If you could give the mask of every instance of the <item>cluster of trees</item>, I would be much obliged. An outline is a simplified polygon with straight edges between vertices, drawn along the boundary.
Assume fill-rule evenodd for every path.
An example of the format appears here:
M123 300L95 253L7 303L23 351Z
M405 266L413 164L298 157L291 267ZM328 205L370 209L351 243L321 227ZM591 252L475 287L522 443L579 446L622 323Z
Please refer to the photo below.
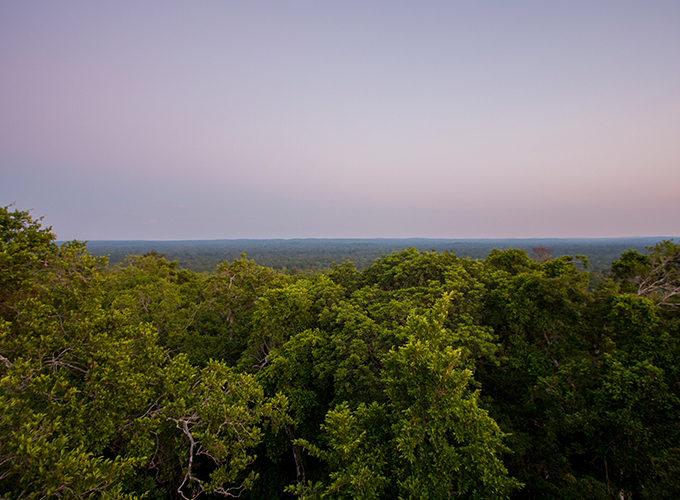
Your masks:
M621 253L632 248L644 253L646 247L656 245L661 239L649 237L628 238L548 239L480 239L476 240L436 239L312 239L216 240L160 241L88 241L88 253L97 256L108 256L109 266L123 264L127 255L139 255L154 251L164 254L168 260L177 260L181 268L199 272L213 272L220 263L237 259L243 252L260 265L272 268L284 274L311 274L329 271L336 262L351 261L357 269L361 271L373 264L380 256L411 247L421 250L442 252L451 251L461 258L484 259L492 249L525 249L531 257L539 261L547 255L537 255L534 248L549 250L550 255L556 257L567 255L588 254L592 288L602 281L601 274L609 270L613 260L618 259Z
M105 498L392 499L499 498L599 499L678 498L680 489L680 245L665 241L644 254L631 249L612 265L612 279L589 291L584 257L531 259L524 250L494 250L483 260L462 259L454 255L409 249L384 256L360 272L350 262L316 275L286 276L241 257L206 275L184 270L157 253L128 257L123 265L108 269L106 259L89 255L83 243L54 244L54 235L26 212L0 207L0 447L0 498Z

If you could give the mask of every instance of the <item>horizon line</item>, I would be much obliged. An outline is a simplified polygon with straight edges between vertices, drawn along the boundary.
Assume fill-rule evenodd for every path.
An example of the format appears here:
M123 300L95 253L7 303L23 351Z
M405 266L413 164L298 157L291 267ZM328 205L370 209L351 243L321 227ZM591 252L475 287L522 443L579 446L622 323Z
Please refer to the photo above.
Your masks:
M195 239L67 239L55 239L54 243L65 243L75 241L88 243L94 242L149 243L169 243L192 242L226 242L231 241L236 242L251 241L255 242L272 241L292 242L297 241L414 241L480 242L505 241L554 241L577 240L601 241L606 240L649 239L667 240L680 239L680 236L660 236L626 236L604 237L500 237L466 238L405 237L342 237L304 237L282 238L217 238Z

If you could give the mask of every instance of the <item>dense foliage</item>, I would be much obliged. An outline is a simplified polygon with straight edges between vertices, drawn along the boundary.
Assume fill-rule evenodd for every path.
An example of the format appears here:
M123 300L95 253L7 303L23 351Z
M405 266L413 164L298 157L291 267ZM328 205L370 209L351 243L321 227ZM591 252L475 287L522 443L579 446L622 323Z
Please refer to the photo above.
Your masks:
M0 207L0 489L1 498L112 498L383 499L508 498L587 499L659 499L680 497L680 246L666 240L644 253L628 250L612 266L611 278L592 291L584 257L530 258L524 250L493 250L483 261L409 249L383 256L361 272L349 262L317 275L286 276L241 257L206 275L184 270L155 252L127 258L123 264L109 269L105 258L91 256L81 242L54 244L54 235L26 212Z
M599 282L600 275L605 273L622 252L632 248L644 253L645 247L657 244L661 238L651 237L632 237L626 238L475 239L434 239L426 238L392 239L276 239L250 240L245 239L225 240L149 241L88 241L88 252L95 256L108 256L109 265L122 265L129 254L140 255L155 251L164 254L168 260L178 261L180 267L197 272L213 272L221 262L237 260L243 252L260 265L272 268L283 274L309 274L329 271L335 263L350 261L361 271L372 265L378 257L411 247L422 251L453 252L458 256L473 259L484 259L492 249L525 249L534 260L543 261L546 257L582 254L588 255L591 281Z

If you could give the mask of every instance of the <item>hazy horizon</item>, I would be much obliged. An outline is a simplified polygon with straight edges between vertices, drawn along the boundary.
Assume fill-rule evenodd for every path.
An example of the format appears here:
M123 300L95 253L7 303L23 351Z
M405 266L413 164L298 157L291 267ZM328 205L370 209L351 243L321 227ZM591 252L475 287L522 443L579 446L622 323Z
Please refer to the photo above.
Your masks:
M410 241L455 242L509 242L513 241L522 242L567 242L571 241L580 242L624 241L637 240L659 241L680 239L680 236L660 235L656 236L599 237L554 237L516 238L512 237L498 238L437 238L415 237L392 238L388 237L376 238L303 238L230 238L196 239L154 239L127 239L104 240L100 239L86 240L78 240L90 243L194 243L229 242L266 242L270 241L283 242L329 241L334 242L406 242ZM56 243L65 243L71 241L57 238Z
M680 2L447 2L217 2L49 2L0 0L0 206L13 203L52 226L59 240L158 241L234 239L367 238L498 239L648 237L680 232Z

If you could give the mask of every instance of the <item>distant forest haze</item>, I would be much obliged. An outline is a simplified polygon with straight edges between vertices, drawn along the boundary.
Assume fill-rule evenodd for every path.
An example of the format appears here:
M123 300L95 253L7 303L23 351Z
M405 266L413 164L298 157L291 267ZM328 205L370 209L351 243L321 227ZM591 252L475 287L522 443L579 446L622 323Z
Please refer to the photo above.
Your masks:
M319 272L285 274L243 256L223 261L208 272L194 272L152 250L110 266L106 257L92 255L81 241L56 244L54 234L26 212L6 206L0 210L0 495L7 499L219 499L429 499L672 500L680 496L680 244L667 239L642 250L624 249L593 286L586 255L559 255L548 247L492 249L482 258L464 258L451 252L406 248L384 254L360 269L348 261Z
M334 265L349 261L359 270L363 270L385 254L410 248L426 251L451 252L459 257L477 259L484 259L491 250L521 248L538 261L548 256L556 257L581 254L588 257L589 270L601 272L608 270L612 262L624 251L631 249L641 251L671 237L638 238L611 238L571 239L563 238L541 239L486 239L468 240L411 238L407 239L290 239L174 241L87 241L87 249L94 256L108 256L109 265L122 264L126 256L156 252L163 255L169 260L176 260L180 268L198 272L212 271L220 262L238 259L242 253L259 264L287 274L308 273L330 270Z

